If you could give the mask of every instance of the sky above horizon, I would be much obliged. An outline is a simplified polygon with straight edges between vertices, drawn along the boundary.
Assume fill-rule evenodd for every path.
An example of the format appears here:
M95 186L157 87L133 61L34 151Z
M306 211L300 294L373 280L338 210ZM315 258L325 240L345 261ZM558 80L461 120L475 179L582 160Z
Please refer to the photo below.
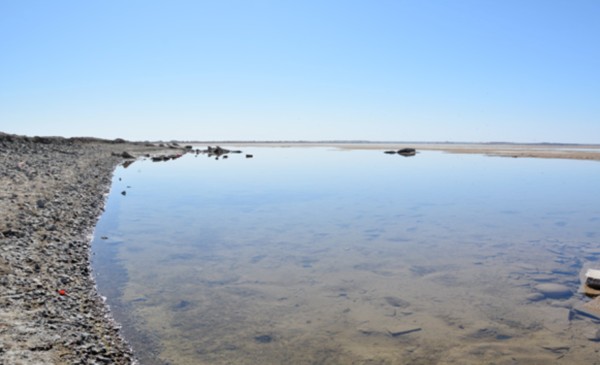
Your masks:
M234 1L114 1L22 1L0 0L0 132L31 135L89 136L138 140L328 140L600 143L600 0L409 1L280 1L258 0Z

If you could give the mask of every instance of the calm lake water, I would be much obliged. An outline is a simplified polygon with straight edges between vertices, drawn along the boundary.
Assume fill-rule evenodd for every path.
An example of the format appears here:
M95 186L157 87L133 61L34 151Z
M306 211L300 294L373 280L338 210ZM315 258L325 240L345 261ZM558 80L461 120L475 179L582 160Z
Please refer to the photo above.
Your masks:
M222 160L189 154L170 162L139 161L116 170L106 210L97 227L93 244L93 266L98 285L143 364L500 364L599 364L598 323L572 313L571 308L590 299L578 293L582 269L600 266L600 164L596 162L535 159L517 159L423 152L409 158L375 151L350 151L322 148L255 148ZM539 284L564 285L568 291L544 296Z

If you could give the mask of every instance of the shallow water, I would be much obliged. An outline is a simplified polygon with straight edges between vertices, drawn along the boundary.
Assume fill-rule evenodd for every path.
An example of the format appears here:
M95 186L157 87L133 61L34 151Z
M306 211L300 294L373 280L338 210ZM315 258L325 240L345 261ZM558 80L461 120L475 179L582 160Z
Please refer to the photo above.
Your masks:
M255 158L233 155L220 161L190 154L168 163L137 162L127 168L117 169L108 203L95 232L93 266L101 294L106 295L116 318L123 324L125 335L144 364L483 364L597 363L599 345L594 339L599 327L589 319L576 317L570 308L588 299L578 293L582 268L600 265L600 163L539 159L515 159L424 152L410 158L386 155L379 151L344 151L320 148L246 148ZM564 285L572 292L546 298L535 287L545 282Z

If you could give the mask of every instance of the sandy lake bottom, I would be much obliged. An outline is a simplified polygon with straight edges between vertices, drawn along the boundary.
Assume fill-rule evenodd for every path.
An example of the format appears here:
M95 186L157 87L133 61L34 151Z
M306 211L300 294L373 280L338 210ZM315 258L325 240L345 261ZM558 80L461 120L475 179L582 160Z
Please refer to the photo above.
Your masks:
M98 285L142 364L493 364L599 363L600 324L573 312L571 308L590 299L579 293L582 271L589 267L600 268L600 168L599 162L501 158L424 152L412 157L390 156L378 151L344 151L322 148L254 148L226 159L189 154L170 162L139 161L116 170L105 212L97 226L93 246L93 267Z

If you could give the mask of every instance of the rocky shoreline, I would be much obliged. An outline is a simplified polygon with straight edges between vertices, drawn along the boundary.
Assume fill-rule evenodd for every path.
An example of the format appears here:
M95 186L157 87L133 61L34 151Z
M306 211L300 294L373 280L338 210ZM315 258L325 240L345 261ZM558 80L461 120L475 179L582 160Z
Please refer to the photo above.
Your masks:
M102 212L114 168L128 157L165 153L165 147L147 143L134 143L121 140L108 141L90 138L26 137L0 133L0 233L0 364L130 364L135 362L131 349L120 336L119 329L97 291L90 270L90 253L91 235ZM177 147L169 146L170 153Z

